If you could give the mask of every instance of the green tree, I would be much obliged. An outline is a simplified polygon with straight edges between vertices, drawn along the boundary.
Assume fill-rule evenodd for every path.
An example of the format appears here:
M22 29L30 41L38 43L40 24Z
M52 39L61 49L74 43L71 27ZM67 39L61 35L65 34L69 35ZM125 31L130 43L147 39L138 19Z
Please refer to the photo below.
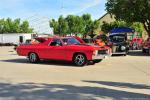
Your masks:
M91 31L90 29L91 34L94 34L94 31L99 28L100 28L100 22L96 20L94 21L93 21L90 27Z
M15 33L19 33L21 31L20 28L20 19L15 19L13 23L12 32Z
M20 19L15 19L14 22L11 18L7 18L5 21L5 19L1 19L0 22L0 33L32 33L33 31L33 29L29 27L29 22L27 21L23 21L23 23L20 23Z
M0 34L3 33L4 21L4 19L0 19Z
M59 25L57 21L54 20L56 19L52 19L50 22L50 27L52 27L54 32L54 34L59 34L59 28L58 27Z
M59 26L58 24L58 29L60 30L58 30L60 35L66 35L68 31L68 27L69 29L68 24L67 22L63 16L60 16L58 20Z
M101 26L101 30L106 34L110 32L113 28L122 27L130 27L131 24L129 23L127 24L126 22L122 21L116 21L109 23L103 22Z
M98 21L92 21L91 16L90 14L85 14L81 16L69 15L65 18L62 16L61 15L58 19L58 21L53 19L50 22L50 27L53 27L54 31L55 34L64 35L68 34L72 35L70 34L78 35L79 33L85 35L89 34L87 33L91 33L93 34L95 29L99 28L99 26L100 26Z
M91 26L93 22L91 18L91 15L89 14L83 14L82 16L84 27L84 33L83 34L85 39L87 35L91 30Z
M150 14L149 12L150 8L150 0L144 0L146 1L140 0L107 0L106 7L106 9L109 13L114 14L116 19L119 20L120 20L120 19L130 23L133 22L138 22L142 23L149 36L150 36L150 16L149 18Z
M21 30L19 31L22 33L32 33L33 31L33 29L31 28L29 28L29 22L27 21L23 21L23 22L20 26Z
M12 30L11 30L13 26L12 24L12 20L9 18L7 18L5 22L4 20L3 31L3 33L12 33Z

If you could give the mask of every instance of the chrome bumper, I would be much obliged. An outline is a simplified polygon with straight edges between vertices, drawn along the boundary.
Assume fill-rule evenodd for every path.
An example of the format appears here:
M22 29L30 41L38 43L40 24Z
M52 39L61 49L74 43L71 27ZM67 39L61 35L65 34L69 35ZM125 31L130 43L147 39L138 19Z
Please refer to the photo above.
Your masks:
M112 56L107 54L104 55L100 54L98 55L94 55L92 56L92 60L102 59Z
M126 52L113 52L115 53L111 53L114 54L126 54Z

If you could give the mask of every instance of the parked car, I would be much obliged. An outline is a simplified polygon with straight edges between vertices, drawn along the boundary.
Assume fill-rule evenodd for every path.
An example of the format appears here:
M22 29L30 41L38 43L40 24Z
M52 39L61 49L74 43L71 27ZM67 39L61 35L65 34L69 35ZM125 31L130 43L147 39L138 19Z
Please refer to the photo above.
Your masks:
M129 43L127 42L127 38L125 34L117 33L115 34L110 34L109 39L108 45L112 48L112 54L120 54L127 55L127 54L129 50Z
M141 38L134 38L130 43L130 49L133 50L138 50L142 49L143 41L143 39Z
M148 53L150 56L150 36L143 44L143 48L142 49L143 53Z
M111 55L111 52L108 47L102 47L102 48L98 46L90 45L86 44L83 40L77 37L40 37L35 39L40 42L38 44L22 45L21 45L17 47L17 51L18 55L23 56L29 57L28 58L31 63L35 63L40 61L41 59L44 60L57 60L70 61L74 63L74 64L78 66L82 66L86 64L90 61L94 62L92 63L97 63L101 61L107 56Z

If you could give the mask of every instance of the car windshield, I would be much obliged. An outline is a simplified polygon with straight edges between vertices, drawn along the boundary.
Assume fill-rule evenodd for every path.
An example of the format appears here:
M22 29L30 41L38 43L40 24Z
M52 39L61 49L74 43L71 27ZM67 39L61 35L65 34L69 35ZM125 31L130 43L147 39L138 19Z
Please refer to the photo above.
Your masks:
M62 39L65 44L70 45L74 44L78 45L81 44L77 39L73 38L65 38L63 39Z
M110 39L111 42L117 42L115 43L120 42L124 42L125 40L125 36L114 36L110 37Z

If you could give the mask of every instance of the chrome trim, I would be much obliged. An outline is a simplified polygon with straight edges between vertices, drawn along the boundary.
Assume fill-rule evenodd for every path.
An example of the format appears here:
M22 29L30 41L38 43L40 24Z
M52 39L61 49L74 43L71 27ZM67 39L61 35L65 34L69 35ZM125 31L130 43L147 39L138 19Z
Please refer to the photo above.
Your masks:
M92 60L101 59L103 59L107 57L110 57L112 55L104 54L105 55L100 54L98 55L94 55L92 56Z
M116 53L111 53L114 54L126 54L126 52L114 52Z

